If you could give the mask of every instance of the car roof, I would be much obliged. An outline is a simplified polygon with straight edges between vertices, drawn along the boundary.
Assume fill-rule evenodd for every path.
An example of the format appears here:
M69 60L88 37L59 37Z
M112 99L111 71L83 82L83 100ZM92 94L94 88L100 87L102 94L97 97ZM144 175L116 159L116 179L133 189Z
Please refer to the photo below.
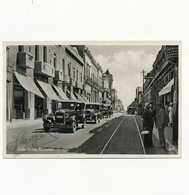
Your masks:
M96 102L87 102L86 105L102 105L100 103Z
M62 101L58 101L56 102L64 103L68 102L69 103L86 103L84 101L74 100L60 100Z
M111 106L111 104L104 104L104 106Z

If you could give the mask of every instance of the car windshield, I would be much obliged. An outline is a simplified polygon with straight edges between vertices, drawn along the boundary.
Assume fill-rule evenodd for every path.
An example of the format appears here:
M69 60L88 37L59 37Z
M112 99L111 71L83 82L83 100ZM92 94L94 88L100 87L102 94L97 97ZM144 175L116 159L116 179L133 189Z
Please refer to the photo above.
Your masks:
M85 104L83 103L76 103L76 110L83 110L85 108Z
M59 102L58 105L58 109L65 109L74 110L75 108L75 103L71 102Z
M86 109L90 109L99 110L100 106L101 105L86 105Z

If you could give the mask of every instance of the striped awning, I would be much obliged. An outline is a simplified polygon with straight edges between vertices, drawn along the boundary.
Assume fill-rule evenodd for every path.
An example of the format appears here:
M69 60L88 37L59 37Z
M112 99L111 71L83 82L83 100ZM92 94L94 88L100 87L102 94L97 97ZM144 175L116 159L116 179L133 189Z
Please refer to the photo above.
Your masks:
M37 80L38 83L44 92L50 100L55 100L60 101L60 98L58 97L53 89L50 84Z
M60 99L65 100L70 100L68 98L61 88L62 87L59 87L55 85L53 85L54 89L56 90L60 97Z
M159 96L165 95L166 94L172 91L171 90L171 89L174 83L174 78L164 87L163 88L159 93Z
M31 77L24 75L21 74L17 72L14 72L15 75L18 81L26 91L31 92L36 95L44 99L46 98L42 95L42 94L39 89L34 82L34 81Z

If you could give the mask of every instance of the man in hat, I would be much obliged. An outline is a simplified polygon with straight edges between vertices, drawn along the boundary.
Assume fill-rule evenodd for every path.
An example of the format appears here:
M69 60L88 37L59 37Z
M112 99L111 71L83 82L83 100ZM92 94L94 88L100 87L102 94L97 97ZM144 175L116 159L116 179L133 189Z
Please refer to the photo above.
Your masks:
M165 136L164 132L166 124L166 112L165 112L163 104L159 103L158 105L157 103L157 110L156 123L158 130L159 134L159 138L160 144L159 148L165 148L166 144L165 146Z
M148 108L149 104L150 103L145 103L144 108L143 117L142 115L143 121L143 132L147 132L148 130L148 133L144 134L144 146L146 147L150 147L149 136L150 125L149 120L149 109L148 111L149 107Z
M148 118L149 122L149 147L153 147L153 143L152 138L153 131L154 123L156 124L156 113L153 107L153 102L151 102L149 106L149 110L148 108L149 114L149 120Z

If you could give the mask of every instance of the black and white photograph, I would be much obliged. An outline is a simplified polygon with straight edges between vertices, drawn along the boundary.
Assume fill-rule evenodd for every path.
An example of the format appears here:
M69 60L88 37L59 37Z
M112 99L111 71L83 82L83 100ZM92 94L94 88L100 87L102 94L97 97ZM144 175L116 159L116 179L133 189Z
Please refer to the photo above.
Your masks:
M88 42L72 42L68 43L60 42L34 42L4 42L4 69L6 73L6 100L4 104L6 117L4 136L4 158L11 158L63 158L166 158L181 157L181 130L179 126L180 110L179 94L180 90L180 57L181 41L143 42L138 41L128 42Z

